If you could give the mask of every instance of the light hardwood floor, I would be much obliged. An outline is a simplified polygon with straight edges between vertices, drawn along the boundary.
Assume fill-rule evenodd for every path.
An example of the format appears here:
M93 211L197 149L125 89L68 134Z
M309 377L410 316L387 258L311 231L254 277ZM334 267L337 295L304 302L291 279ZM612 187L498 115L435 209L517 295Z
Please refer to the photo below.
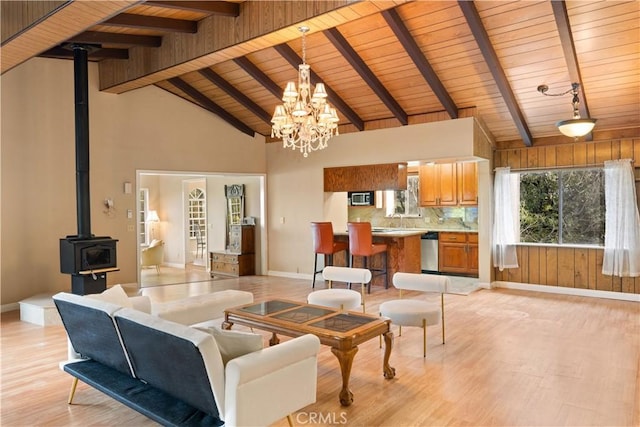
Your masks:
M319 356L317 402L294 414L292 419L298 425L399 426L639 426L640 375L640 303L507 290L481 290L467 295L446 295L446 345L441 345L439 327L429 327L427 358L422 358L421 331L417 328L404 328L402 337L396 335L390 363L398 373L393 380L385 380L382 374L382 352L376 339L363 344L355 358L350 387L354 394L354 404L347 408L341 407L337 397L341 382L337 360L327 347L322 347ZM65 404L72 378L59 370L58 365L66 356L66 339L62 326L43 327L20 322L18 312L2 313L2 337L1 426L44 425L48 426L87 425L122 426L150 426L156 423L83 384L79 384L74 405ZM147 288L141 290L155 302L230 288L252 291L256 300L272 297L284 297L303 301L311 290L310 281L258 276ZM397 296L397 291L374 288L367 298L367 312L376 313L380 302ZM283 418L276 426L288 425Z

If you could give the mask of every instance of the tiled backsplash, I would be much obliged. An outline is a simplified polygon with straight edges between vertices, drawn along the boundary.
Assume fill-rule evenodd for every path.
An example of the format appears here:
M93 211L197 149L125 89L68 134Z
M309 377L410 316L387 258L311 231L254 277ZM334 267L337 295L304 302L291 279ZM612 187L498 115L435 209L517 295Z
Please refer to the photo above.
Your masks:
M478 225L477 221L478 211L477 207L467 207L419 208L421 217L403 217L401 221L400 216L388 217L385 214L385 209L381 209L371 206L364 207L348 207L348 222L371 222L372 226L377 227L387 227L398 228L398 227L436 230L478 230Z

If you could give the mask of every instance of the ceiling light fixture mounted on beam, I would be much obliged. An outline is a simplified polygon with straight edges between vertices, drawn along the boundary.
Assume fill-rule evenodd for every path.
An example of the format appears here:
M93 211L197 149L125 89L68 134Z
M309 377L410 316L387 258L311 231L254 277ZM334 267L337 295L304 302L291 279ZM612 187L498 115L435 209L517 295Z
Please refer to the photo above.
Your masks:
M317 83L314 90L310 82L310 67L306 62L306 45L305 34L309 31L309 27L302 26L298 28L302 35L302 62L299 66L297 89L294 82L288 82L282 98L283 104L276 106L272 120L272 137L282 138L284 148L298 149L306 158L310 152L326 148L329 139L338 134L338 123L339 119L336 111L327 101L327 94L323 83Z
M576 139L590 133L593 129L597 119L587 118L581 118L579 110L579 102L578 92L580 87L580 83L572 83L572 88L562 93L554 94L547 93L549 89L547 85L540 85L536 90L546 96L562 96L572 92L573 96L572 102L573 110L573 119L558 121L556 125L562 134Z

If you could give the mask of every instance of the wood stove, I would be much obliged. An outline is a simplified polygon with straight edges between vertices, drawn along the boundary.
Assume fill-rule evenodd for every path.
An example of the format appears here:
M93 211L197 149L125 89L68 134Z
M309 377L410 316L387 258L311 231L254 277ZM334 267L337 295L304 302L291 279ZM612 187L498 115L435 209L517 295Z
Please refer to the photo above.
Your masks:
M116 240L109 237L93 237L88 239L75 236L68 236L60 240L60 269L62 273L72 274L72 293L83 295L90 293L99 293L106 289L106 272L117 270L116 249Z
M91 232L89 173L89 122L88 99L88 50L95 48L87 45L71 45L74 55L75 126L77 221L78 234L60 239L60 268L62 273L72 274L72 293L80 295L103 292L106 288L106 272L118 270L116 258L116 240L109 237L96 237Z

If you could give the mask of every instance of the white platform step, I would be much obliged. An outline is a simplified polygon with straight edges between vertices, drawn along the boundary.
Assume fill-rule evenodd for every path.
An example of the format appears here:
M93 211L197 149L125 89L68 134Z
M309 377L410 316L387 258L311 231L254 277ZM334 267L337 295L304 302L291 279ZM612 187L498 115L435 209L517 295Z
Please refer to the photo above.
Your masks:
M21 301L19 302L20 308L20 317L21 321L43 326L56 325L62 325L61 319L53 302L52 294L39 294Z

